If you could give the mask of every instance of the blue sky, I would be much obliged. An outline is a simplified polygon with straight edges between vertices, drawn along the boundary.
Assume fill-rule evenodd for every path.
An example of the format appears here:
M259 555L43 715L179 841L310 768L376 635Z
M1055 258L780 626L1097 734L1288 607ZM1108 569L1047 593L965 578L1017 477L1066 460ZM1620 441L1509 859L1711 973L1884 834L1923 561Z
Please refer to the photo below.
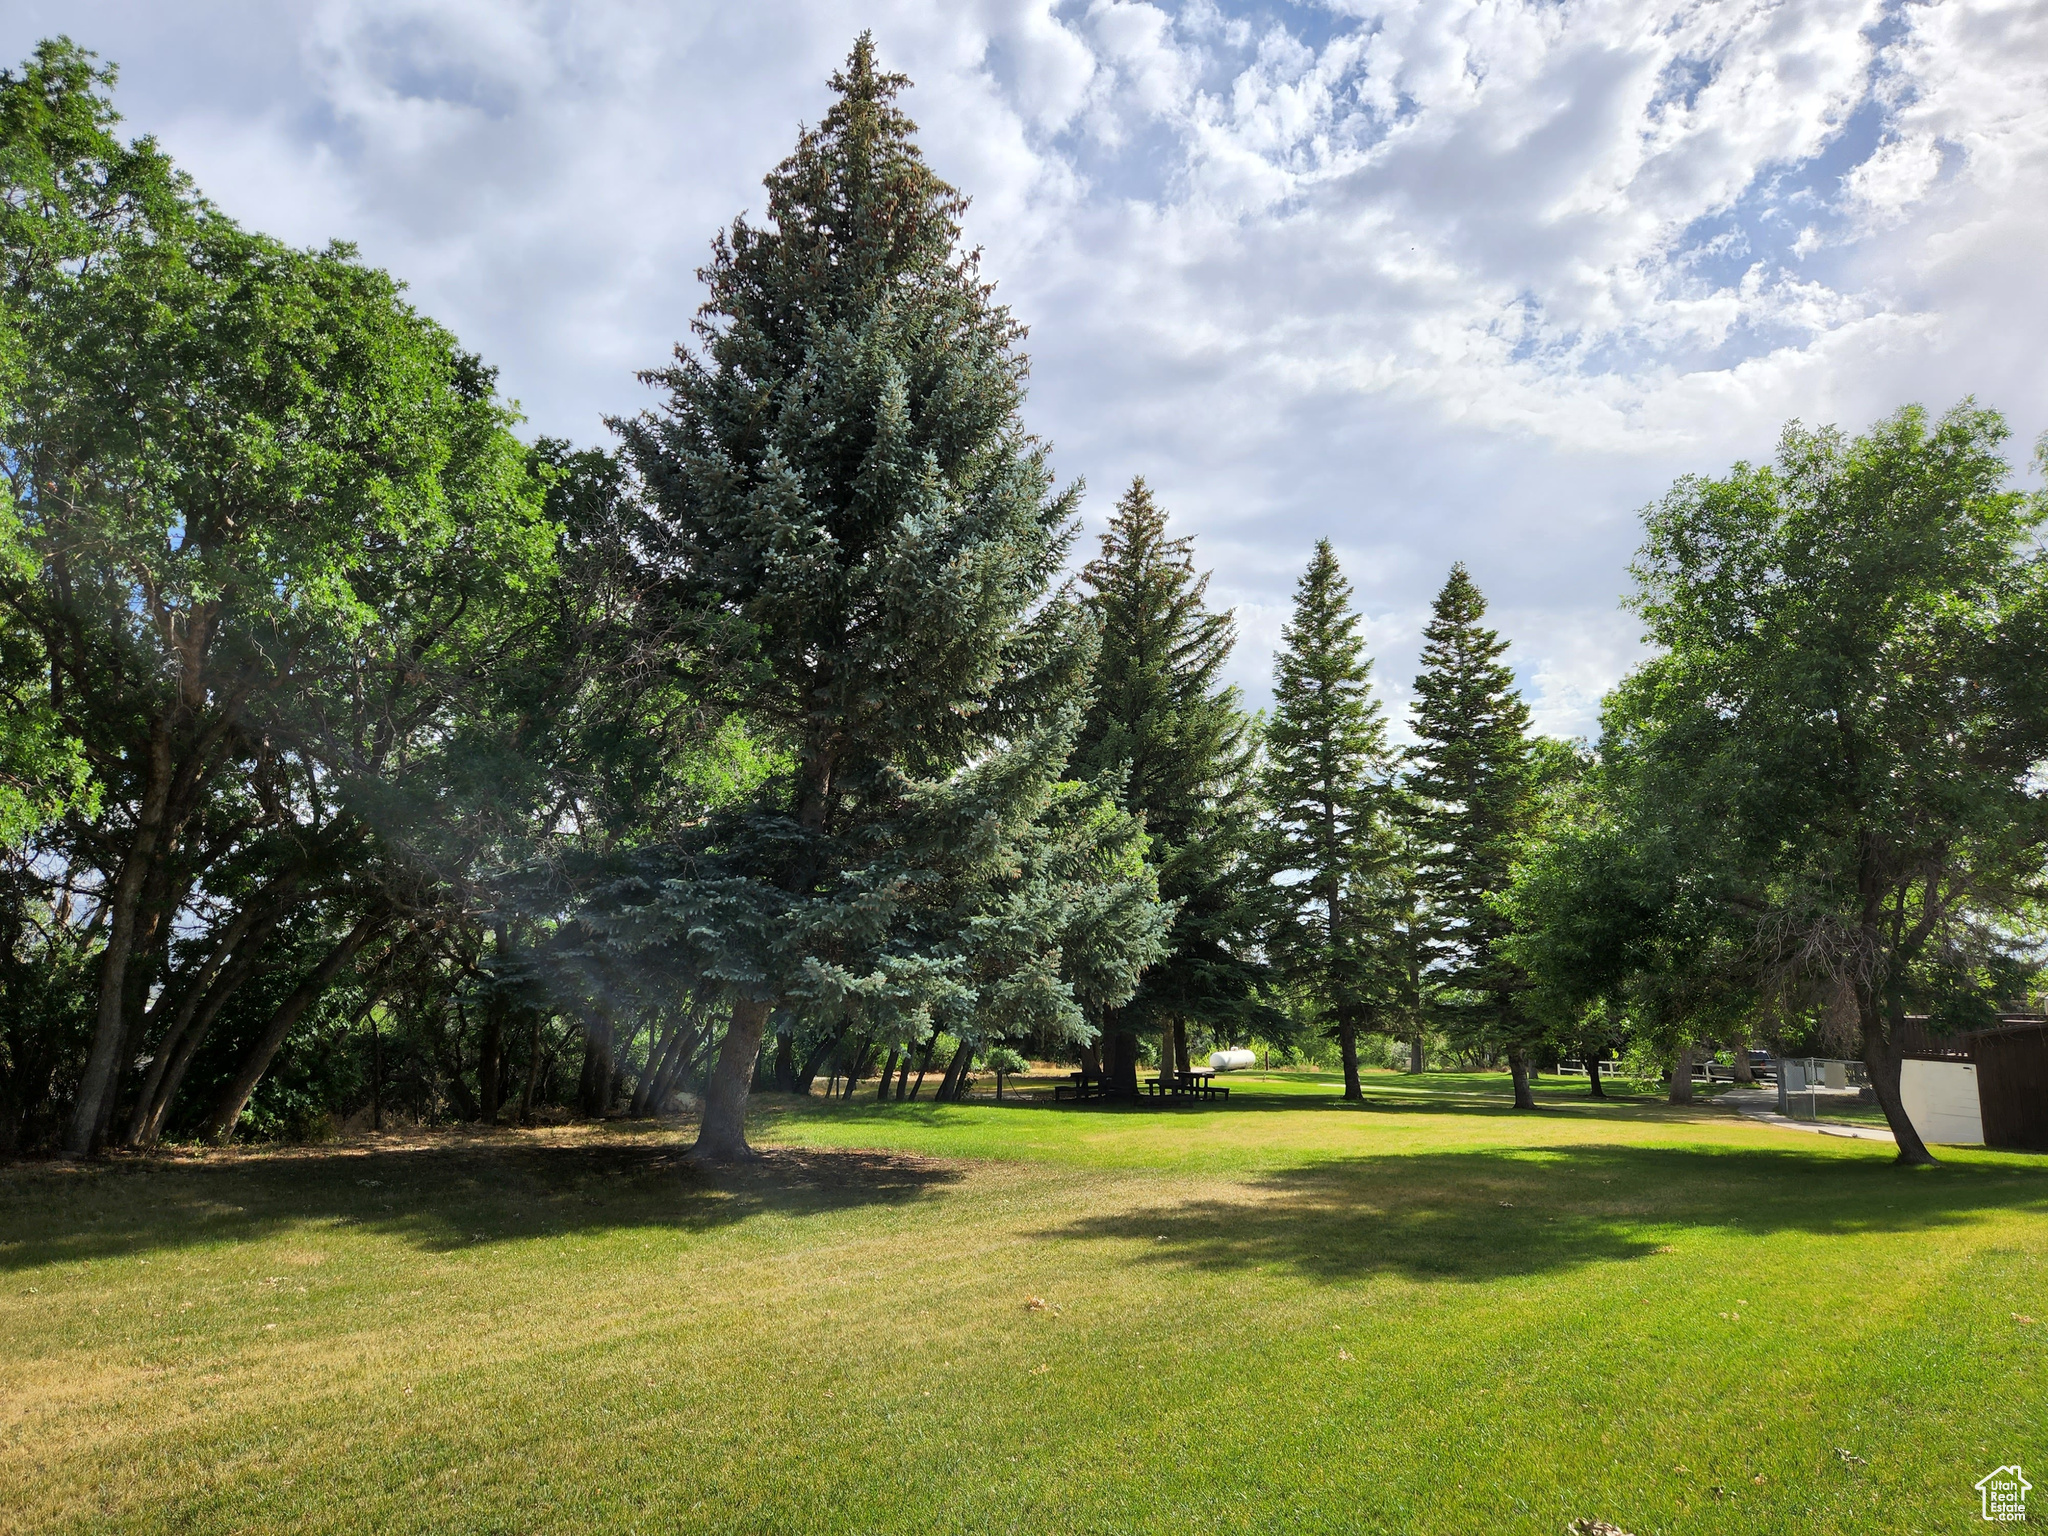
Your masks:
M968 230L1033 337L1032 428L1053 443L1060 473L1087 479L1090 524L1142 472L1217 572L1212 592L1240 614L1239 682L1259 701L1293 581L1317 536L1332 538L1359 592L1391 712L1402 715L1428 601L1453 560L1465 560L1489 597L1543 728L1589 732L1600 694L1636 656L1636 625L1619 607L1639 508L1681 475L1767 455L1788 417L1859 427L1907 400L1942 408L1969 393L2009 414L2021 463L2048 420L2048 7L1991 0L1926 5L1854 0L1192 4L751 0L747 5L530 0L301 0L288 4L14 0L0 16L0 53L62 30L119 64L129 129L154 134L243 222L303 243L350 239L492 362L537 429L595 442L604 416L646 403L633 371L662 361L699 301L694 275L714 230L760 201L759 178L825 104L824 80L862 26L917 84L908 102L935 167L974 196Z

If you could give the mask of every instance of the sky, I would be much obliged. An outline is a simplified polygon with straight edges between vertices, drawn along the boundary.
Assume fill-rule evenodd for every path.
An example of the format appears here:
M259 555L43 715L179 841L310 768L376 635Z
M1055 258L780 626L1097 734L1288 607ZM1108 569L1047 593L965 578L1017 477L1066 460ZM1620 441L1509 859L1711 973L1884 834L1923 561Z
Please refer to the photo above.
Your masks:
M1131 476L1144 475L1239 618L1234 679L1261 705L1294 583L1318 537L1329 537L1355 587L1390 715L1404 717L1428 604L1455 560L1482 586L1541 730L1591 735L1601 694L1641 655L1639 626L1621 605L1643 508L1681 476L1768 457L1788 419L1859 429L1909 401L1940 411L1969 395L2006 413L2022 485L2048 408L2048 7L2038 1L1450 0L1155 4L1134 0L746 0L276 0L10 0L0 11L0 57L62 32L117 64L127 131L152 134L243 224L304 245L348 239L497 369L535 432L605 442L605 418L654 403L635 371L662 364L702 298L695 274L717 229L764 203L759 181L826 106L826 80L861 28L915 85L905 100L933 167L973 197L966 229L1031 338L1030 429L1051 442L1059 476L1085 480L1090 542Z

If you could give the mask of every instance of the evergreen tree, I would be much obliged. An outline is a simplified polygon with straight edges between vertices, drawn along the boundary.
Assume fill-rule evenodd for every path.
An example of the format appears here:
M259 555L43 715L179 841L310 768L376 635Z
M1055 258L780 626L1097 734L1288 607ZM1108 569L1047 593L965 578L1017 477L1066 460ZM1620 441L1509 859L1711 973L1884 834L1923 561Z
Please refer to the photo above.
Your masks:
M832 83L836 101L767 180L767 224L739 219L715 242L693 346L679 346L673 366L647 377L669 391L664 410L619 425L662 525L648 558L669 573L670 599L687 618L693 684L783 746L791 765L749 815L714 818L662 879L661 929L732 1002L707 1100L699 1155L744 1157L743 1111L770 1018L849 1020L876 1040L971 1032L999 994L1010 1019L1085 1031L1071 988L1044 944L990 971L973 921L1016 865L1015 846L1051 804L1094 653L1088 624L1072 602L1045 599L1071 541L1075 490L1054 493L1043 447L1022 429L1023 333L959 243L963 197L926 166L897 98L908 80L879 71L865 33Z
M1398 865L1399 840L1389 820L1391 765L1382 713L1371 692L1371 666L1351 603L1351 591L1328 540L1321 540L1297 587L1293 616L1276 661L1275 708L1266 730L1262 784L1270 830L1266 859L1283 909L1269 945L1280 969L1334 1031L1340 1044L1347 1100L1361 1100L1356 1037L1364 1024L1386 1021L1398 1005L1403 979L1397 933L1405 883Z
M1136 1030L1151 1027L1162 1032L1162 1071L1181 1065L1188 1022L1238 1031L1259 1014L1254 995L1263 970L1250 956L1257 904L1250 892L1254 734L1234 688L1218 681L1236 641L1233 616L1206 609L1207 574L1195 571L1189 539L1168 537L1167 516L1140 477L1119 501L1097 558L1083 571L1087 605L1101 628L1101 650L1074 760L1078 775L1114 786L1123 806L1144 820L1162 898L1177 904L1169 955L1146 972L1136 994L1104 1024L1113 1058L1103 1066L1116 1091L1136 1094Z
M1435 601L1416 686L1409 790L1418 845L1418 888L1427 911L1423 950L1441 1014L1451 1033L1484 1049L1505 1051L1513 1074L1517 1107L1531 1108L1527 1051L1532 1026L1520 1002L1521 977L1503 948L1510 927L1501 904L1532 808L1529 714L1502 659L1508 644L1481 623L1487 605L1462 564L1457 564Z

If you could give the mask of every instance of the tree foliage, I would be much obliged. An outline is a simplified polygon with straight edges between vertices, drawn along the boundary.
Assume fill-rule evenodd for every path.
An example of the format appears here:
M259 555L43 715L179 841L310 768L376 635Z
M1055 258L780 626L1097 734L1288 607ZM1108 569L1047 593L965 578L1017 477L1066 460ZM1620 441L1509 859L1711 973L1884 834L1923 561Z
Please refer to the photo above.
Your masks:
M1528 712L1504 660L1507 643L1483 623L1486 601L1462 564L1455 565L1435 601L1416 684L1408 789L1416 844L1416 884L1425 912L1421 948L1438 1015L1455 1036L1507 1054L1515 1072L1517 1103L1527 1108L1526 1051L1533 1034L1532 1020L1522 1004L1523 979L1507 950L1508 920L1499 901L1533 812L1535 782L1530 750Z
M707 1155L742 1155L740 1120L759 1041L770 1020L840 1022L902 1042L924 1039L943 1021L960 1033L1036 1030L1073 1037L1088 1029L1060 963L1065 920L1047 902L1061 880L1038 861L1095 648L1087 618L1052 586L1072 539L1076 490L1055 491L1043 447L1022 428L1023 333L959 242L963 197L927 167L896 99L908 81L879 70L865 34L833 82L834 104L767 180L767 223L739 220L715 242L694 345L649 379L668 393L662 410L619 425L655 510L653 549L693 650L694 683L785 745L792 768L749 808L708 827L663 888L668 932L706 935L702 969L736 1000L700 1146Z
M1264 973L1256 954L1259 905L1253 765L1257 743L1236 689L1220 680L1235 643L1234 620L1205 606L1208 576L1195 568L1189 539L1169 537L1167 513L1138 478L1118 501L1096 558L1083 569L1084 602L1101 630L1100 652L1074 758L1078 775L1107 787L1144 826L1162 898L1174 905L1167 957L1147 970L1135 993L1112 1021L1112 1040L1121 1040L1111 1072L1125 1092L1136 1092L1134 1029L1174 1030L1194 1021L1239 1038L1265 1018L1258 996Z
M1294 607L1275 665L1274 709L1267 725L1261 786L1269 831L1264 853L1280 911L1269 940L1278 968L1339 1037L1347 1099L1361 1099L1357 1037L1362 1028L1398 1033L1405 1008L1405 848L1393 818L1397 796L1383 714L1372 693L1371 668L1347 583L1328 540L1322 540L1297 586Z
M1565 1051L1682 1057L1689 1049L1827 1034L1864 1056L1907 1161L1925 1160L1897 1086L1908 1038L1980 1025L2037 986L2048 817L2048 500L2015 490L1995 412L1903 410L1860 436L1788 426L1774 462L1681 481L1647 513L1633 601L1657 652L1607 697L1597 750L1536 738L1478 588L1454 566L1427 627L1409 751L1390 750L1350 589L1326 540L1301 578L1263 725L1227 682L1236 625L1142 478L1119 499L1096 557L1067 581L1080 501L1025 426L1025 336L961 237L965 197L926 165L893 76L864 35L833 80L830 107L766 179L766 210L713 240L696 325L612 447L526 440L491 371L346 245L297 250L224 217L150 140L121 138L110 69L62 39L0 76L0 1150L315 1133L332 1118L511 1121L704 1107L700 1153L741 1156L749 1092L875 1078L880 1099L966 1094L978 1059L1006 1078L1030 1055L1069 1058L1135 1094L1140 1031L1158 1033L1162 1077L1186 1062L1189 1038L1338 1039L1349 1097L1362 1097L1360 1037L1441 1034L1463 1058L1510 1063L1522 1105L1532 1065Z
M1926 1015L1937 1030L1984 1022L2032 966L2048 809L2038 771L2048 756L2048 612L2039 532L2048 504L2011 488L2003 419L1968 402L1937 419L1908 407L1861 436L1789 425L1774 463L1684 480L1647 515L1635 603L1663 653L1625 681L1610 706L1609 738L1636 763L1645 796L1670 809L1686 880L1708 882L1741 925L1752 982L1785 1006L1847 1001L1877 1093L1907 1161L1927 1156L1899 1101L1896 1027L1910 1013Z

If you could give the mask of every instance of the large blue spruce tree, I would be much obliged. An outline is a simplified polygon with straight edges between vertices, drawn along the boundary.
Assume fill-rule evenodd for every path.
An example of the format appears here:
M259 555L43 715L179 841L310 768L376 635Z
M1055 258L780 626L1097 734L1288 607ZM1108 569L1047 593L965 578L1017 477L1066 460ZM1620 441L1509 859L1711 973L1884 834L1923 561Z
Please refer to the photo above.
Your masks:
M834 104L767 180L766 222L735 219L700 275L710 294L671 367L645 376L668 392L663 409L619 425L656 513L648 559L665 574L667 602L688 619L688 664L705 699L731 709L785 750L791 769L749 813L712 824L665 884L666 929L731 998L730 1019L708 1092L698 1156L744 1157L743 1113L765 1032L776 1019L856 1014L870 1036L926 1040L941 1020L957 1036L1087 1031L1073 991L1119 999L1159 924L1144 867L1105 871L1123 898L1079 919L1043 895L1053 867L1030 853L1074 796L1058 787L1096 645L1087 615L1051 589L1071 540L1077 489L1055 491L1043 446L1023 429L1024 334L961 244L962 195L927 168L897 98L908 80L879 70L866 34L833 82ZM992 912L1030 912L1030 941Z

